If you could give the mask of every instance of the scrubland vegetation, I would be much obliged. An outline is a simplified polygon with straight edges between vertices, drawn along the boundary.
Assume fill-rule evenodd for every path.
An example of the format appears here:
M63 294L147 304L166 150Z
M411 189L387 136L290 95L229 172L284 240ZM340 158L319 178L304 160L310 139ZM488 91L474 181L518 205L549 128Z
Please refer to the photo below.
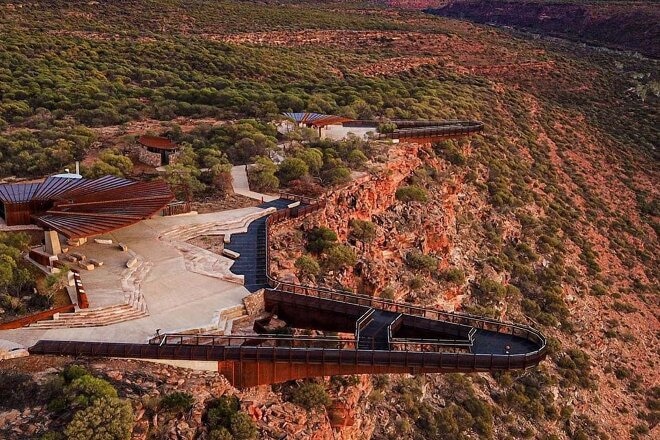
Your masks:
M168 121L178 116L231 121L214 127L200 126L184 134L175 124L166 134L185 148L183 160L164 175L184 197L228 188L229 165L257 162L249 175L254 190L271 191L281 187L310 196L350 181L351 171L368 171L371 164L384 161L383 150L356 139L340 142L319 140L310 132L291 133L285 160L278 166L269 158L279 139L272 121L280 112L307 110L359 118L479 119L487 124L483 135L438 143L422 151L427 162L396 191L396 212L439 209L436 198L448 184L461 186L453 245L465 253L460 267L443 267L446 255L413 248L400 250L406 273L401 284L411 299L451 288L465 295L464 311L519 320L538 326L550 337L550 359L538 369L518 373L405 379L376 376L369 402L399 413L376 432L384 438L607 438L606 430L584 404L581 409L573 397L604 387L613 393L612 402L630 395L640 405L610 409L608 415L634 416L629 435L640 438L657 429L659 392L620 359L596 362L591 352L594 333L608 341L635 344L642 335L623 322L627 319L654 319L648 310L658 305L658 228L657 159L658 119L657 64L634 57L619 56L557 42L528 41L493 30L407 13L366 15L324 4L306 8L228 1L213 2L164 0L156 2L44 2L13 10L3 5L0 21L0 176L39 177L82 159L97 139L95 128L147 118ZM341 243L335 231L321 225L304 233L305 250L294 266L300 281L335 283L331 276L351 271L356 262L369 264L369 251L384 222L351 220L347 240ZM229 44L222 37L233 33L308 29L418 32L402 49L389 33L367 46ZM86 432L77 412L114 414L119 433L127 420L124 402L89 374L83 383L63 377L55 398L61 407L73 402L61 424L62 432ZM5 311L30 309L24 298L34 285L16 257L24 242L0 243L0 297ZM250 438L254 431L233 400L220 398L209 405L204 417L213 438ZM438 57L438 63L373 77L358 73L357 66L411 53ZM328 406L326 390L316 382L304 382L284 391L293 403L311 411ZM94 165L84 170L87 175L131 174L130 166L117 151L104 151ZM514 67L497 74L480 73L477 68L500 64L504 59L513 66L532 59L549 63L544 69L532 71ZM598 300L603 312L617 314L592 332L591 300ZM185 395L165 396L160 404L172 411L186 410L189 400ZM11 399L34 392L29 382L9 378L0 382L18 390ZM412 215L396 218L396 231L407 232L418 226ZM402 297L392 286L378 293L389 299ZM80 390L90 380L103 396ZM448 55L438 50L448 43L457 44Z

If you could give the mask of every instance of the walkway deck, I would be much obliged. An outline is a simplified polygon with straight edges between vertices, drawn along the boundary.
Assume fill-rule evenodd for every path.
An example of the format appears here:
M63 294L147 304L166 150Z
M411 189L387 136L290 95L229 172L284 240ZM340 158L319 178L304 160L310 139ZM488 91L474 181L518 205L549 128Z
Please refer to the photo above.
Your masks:
M276 197L256 192L250 190L246 167L245 165L239 165L237 166L233 166L231 172L233 189L235 193L243 196L264 202L269 202L279 199Z
M245 276L247 286L254 290L268 286L264 294L266 310L273 312L293 326L349 334L355 332L355 338L339 337L306 338L274 335L213 336L182 334L168 334L152 340L150 344L126 344L93 342L41 341L30 349L31 353L187 360L219 360L219 369L236 386L243 387L321 375L376 373L427 373L488 371L529 368L536 365L546 357L546 339L537 331L526 326L466 315L457 314L340 291L282 283L268 275L268 228L273 223L302 215L323 206L319 203L300 208L288 209L289 200L277 200L266 205L281 209L267 218L253 221L245 234L233 234L229 248L243 253L232 270Z

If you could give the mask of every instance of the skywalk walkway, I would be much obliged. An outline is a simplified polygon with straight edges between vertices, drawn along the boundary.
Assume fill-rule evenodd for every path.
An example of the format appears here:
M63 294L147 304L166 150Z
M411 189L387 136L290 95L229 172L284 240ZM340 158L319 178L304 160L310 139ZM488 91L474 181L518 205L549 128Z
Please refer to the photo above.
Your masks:
M30 349L30 353L162 359L218 361L219 369L236 387L246 387L307 377L350 374L475 372L530 368L545 359L547 350L546 341L541 333L527 326L474 316L454 313L336 290L281 282L269 275L269 228L277 223L301 217L323 208L324 202L288 195L261 206L279 209L269 216L252 222L246 233L232 235L228 248L242 254L231 269L234 273L244 275L246 287L252 291L264 289L264 302L266 310L277 315L292 327L329 332L338 336L297 336L266 334L216 336L212 335L166 334L153 339L147 344L131 344L59 341L40 341ZM300 206L289 207L296 198Z

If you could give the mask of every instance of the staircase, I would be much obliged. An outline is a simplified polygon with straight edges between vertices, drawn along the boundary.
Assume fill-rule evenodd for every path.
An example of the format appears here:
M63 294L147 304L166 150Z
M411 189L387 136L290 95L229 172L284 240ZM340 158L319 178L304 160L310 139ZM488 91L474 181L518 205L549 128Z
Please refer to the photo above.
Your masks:
M267 254L266 218L262 217L252 222L249 226L246 233L232 235L230 243L225 246L226 248L239 253L240 257L236 260L230 270L236 274L240 274L244 276L244 285L249 291L254 292L262 288L267 287L267 278L266 274Z
M231 307L224 309L219 312L218 329L217 334L222 335L231 335L233 327L234 322L242 318L247 316L246 308L242 305L237 306Z
M397 313L375 309L370 321L365 327L360 330L358 342L358 348L368 350L374 349L377 350L389 350L388 326L395 321L398 315Z
M78 310L77 312L61 313L54 315L52 320L45 320L30 324L30 328L48 329L94 327L110 325L147 316L148 312L144 306L137 308L130 304L120 304L111 306L91 309Z

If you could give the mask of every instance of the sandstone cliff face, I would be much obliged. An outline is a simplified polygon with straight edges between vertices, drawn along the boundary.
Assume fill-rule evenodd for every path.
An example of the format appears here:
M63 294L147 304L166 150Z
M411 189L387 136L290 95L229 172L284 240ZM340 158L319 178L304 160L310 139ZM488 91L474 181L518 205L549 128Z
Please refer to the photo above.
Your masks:
M394 290L396 299L420 300L428 305L438 305L447 310L456 310L460 308L461 286L443 285L441 291L437 283L429 279L414 291L407 285L414 276L404 262L407 253L414 250L433 255L438 259L438 269L463 266L465 262L464 251L455 245L457 233L456 218L456 205L461 197L462 179L460 175L449 173L447 163L435 157L428 145L400 144L391 146L387 163L381 167L359 177L346 186L329 192L326 196L327 204L325 209L303 220L299 228L304 232L318 225L324 225L337 232L340 242L350 242L358 253L359 261L355 268L331 275L325 282L338 282L343 286L368 295L380 296L385 289ZM279 277L297 281L293 261L303 253L304 242L303 235L287 227L276 227L273 236L273 256L272 267ZM424 170L433 170L439 183L430 188L429 201L423 204L417 202L403 203L396 200L396 190L411 180L423 164ZM350 237L350 223L352 219L373 221L377 225L376 238L369 244L358 243Z
M431 13L448 17L466 19L477 22L517 27L549 35L576 40L617 49L632 50L654 58L660 57L660 51L657 42L660 37L660 9L657 4L640 2L600 4L586 4L579 2L567 2L553 3L499 0L457 0L437 9L433 9Z
M78 365L82 364L96 376L110 381L117 389L121 397L129 399L132 403L135 422L131 440L144 440L151 438L185 440L210 438L204 418L207 404L212 399L225 395L234 395L241 400L241 410L250 415L259 429L259 439L336 440L359 440L371 438L375 425L375 417L365 412L365 399L371 390L371 382L366 376L350 386L326 380L324 385L328 389L332 402L328 410L310 412L283 399L280 391L266 385L240 391L232 387L223 376L213 372L196 371L143 361L116 359L76 361ZM40 438L41 433L47 432L57 424L46 406L29 405L22 410L5 411L0 407L0 437L9 440ZM15 360L10 364L3 364L3 369L29 371L33 379L41 385L45 384L74 359L63 357L30 357ZM161 397L176 391L188 393L194 397L192 410L184 412L174 412L158 409L155 402Z

